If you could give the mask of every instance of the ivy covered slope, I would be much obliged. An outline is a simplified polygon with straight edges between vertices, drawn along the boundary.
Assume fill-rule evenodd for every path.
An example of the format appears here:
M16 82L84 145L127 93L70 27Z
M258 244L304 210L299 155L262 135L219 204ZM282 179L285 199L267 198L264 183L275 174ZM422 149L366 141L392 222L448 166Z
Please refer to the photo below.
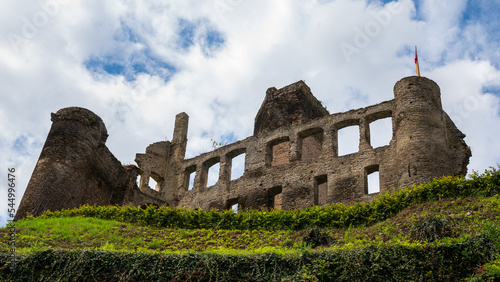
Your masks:
M234 212L203 211L150 206L145 209L113 206L103 207L83 206L77 209L46 213L36 218L31 217L15 223L15 238L11 233L13 226L0 229L0 281L283 281L500 281L500 170L491 167L482 174L474 173L467 179L455 177L444 177L425 184L382 194L371 204L361 203L348 206L340 204L298 210L262 212L253 210ZM14 273L11 256L12 241L16 245L17 258Z

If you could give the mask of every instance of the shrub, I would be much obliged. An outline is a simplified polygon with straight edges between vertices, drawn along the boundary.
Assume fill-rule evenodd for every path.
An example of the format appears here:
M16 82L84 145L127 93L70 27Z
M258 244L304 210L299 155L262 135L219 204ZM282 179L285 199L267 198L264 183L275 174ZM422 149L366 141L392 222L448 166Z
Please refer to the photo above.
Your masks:
M247 210L234 213L230 210L221 212L213 211L193 210L168 206L155 207L148 204L144 209L128 206L121 207L117 206L92 206L84 205L76 209L51 212L44 212L40 217L62 217L81 216L102 218L167 228L192 229L208 229L259 230L301 230L313 228L346 228L350 226L369 225L382 221L395 215L406 208L416 204L447 198L482 197L489 197L500 191L500 169L491 168L482 174L473 173L470 180L462 177L442 177L425 184L417 185L396 190L390 193L386 192L381 193L371 204L363 203L358 203L349 206L336 203L322 207L315 206L300 210L274 210L270 212L265 212L254 210Z
M315 248L319 246L328 246L332 244L333 240L333 238L326 232L318 228L313 228L312 230L311 228L303 238L303 240L305 243L313 248Z
M430 242L441 239L445 237L450 237L452 232L449 224L449 220L445 217L446 218L440 218L433 216L427 216L418 219L412 224L410 237L414 240L424 241L428 241Z
M400 245L396 244L384 245L373 245L361 248L314 252L307 251L295 256L266 253L257 255L236 255L207 253L175 254L150 254L137 252L131 253L90 250L69 251L65 250L49 250L18 256L16 272L11 272L8 266L9 254L0 254L0 281L7 281L279 281L287 277L291 281L446 281L456 281L473 275L473 271L492 259L495 251L494 244L487 236L477 236L458 243L446 245L429 244L425 245ZM488 277L495 277L499 264L490 264Z

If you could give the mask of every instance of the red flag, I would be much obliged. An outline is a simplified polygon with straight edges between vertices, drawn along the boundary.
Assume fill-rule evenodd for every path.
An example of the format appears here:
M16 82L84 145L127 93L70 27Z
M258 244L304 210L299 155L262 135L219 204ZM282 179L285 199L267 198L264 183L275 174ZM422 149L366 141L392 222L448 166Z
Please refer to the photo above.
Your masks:
M415 64L418 64L417 49L416 45L415 48Z
M421 77L420 76L420 73L418 60L417 53L417 48L415 45L415 56L416 72L417 76Z

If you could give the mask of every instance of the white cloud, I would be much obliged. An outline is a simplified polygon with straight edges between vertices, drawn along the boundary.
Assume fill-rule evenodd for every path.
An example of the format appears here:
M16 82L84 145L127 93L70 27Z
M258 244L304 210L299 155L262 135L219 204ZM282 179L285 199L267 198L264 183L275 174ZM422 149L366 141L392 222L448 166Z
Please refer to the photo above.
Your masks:
M9 166L18 166L18 186L22 191L26 186L51 124L50 113L64 107L77 106L88 108L103 118L110 134L107 144L111 151L124 163L132 163L136 153L142 153L148 144L172 138L175 115L185 110L190 117L188 156L211 150L211 138L219 141L232 134L239 140L252 134L254 118L268 87L281 87L302 79L309 85L317 98L324 102L332 113L382 102L393 98L393 84L403 77L414 74L413 47L418 44L422 74L436 81L441 87L444 107L467 136L467 140L473 151L470 168L481 170L500 161L500 152L495 148L499 135L499 93L484 93L498 88L500 59L498 44L491 31L497 22L495 13L489 13L487 18L464 22L463 15L469 11L467 1L418 0L417 11L413 0L404 0L384 4L379 1L353 0L311 1L256 1L240 0L144 2L127 0L110 2L103 1L47 0L41 2L60 3L57 10L46 12L48 20L25 38L23 31L30 31L24 18L34 24L33 16L45 10L37 1L10 0L0 3L0 78L2 103L0 109L0 152L5 159L2 170ZM84 65L94 58L101 68L108 63L123 64L130 72L126 78L101 71L92 73ZM187 24L191 33L189 42L183 45L179 33ZM7 34L14 33L25 39L14 49ZM347 59L341 47L343 43L354 46L357 50ZM26 145L23 154L13 146L23 135ZM134 71L134 63L143 61L146 72ZM209 34L216 34L220 44L211 46ZM1 210L7 203L0 203Z

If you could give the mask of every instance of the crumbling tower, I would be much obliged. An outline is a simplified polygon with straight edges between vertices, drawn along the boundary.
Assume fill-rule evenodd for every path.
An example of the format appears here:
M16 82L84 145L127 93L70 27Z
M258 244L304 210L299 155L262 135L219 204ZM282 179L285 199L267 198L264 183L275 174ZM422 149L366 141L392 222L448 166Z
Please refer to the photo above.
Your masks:
M189 117L185 112L177 114L176 118L172 141L165 141L153 143L146 148L146 154L137 154L135 160L141 169L140 191L149 195L163 199L170 203L174 203L178 202L178 193L179 179L178 175L183 175L180 165L185 157L187 142L188 123ZM151 177L158 183L155 187L149 187L149 181ZM155 191L150 189L155 188Z
M435 177L447 175L465 175L469 158L471 154L463 139L464 135L460 132L442 109L440 87L433 81L423 77L412 76L402 79L395 84L394 89L393 121L396 144L397 174L399 176L398 187L410 186L416 183L424 183ZM450 160L455 156L459 156L459 165Z
M41 153L16 215L15 220L24 218L28 213L35 216L39 215L46 210L58 210L66 208L75 208L85 203L93 205L123 204L128 188L134 187L138 172L136 167L124 167L109 151L105 144L108 134L105 126L101 118L87 109L75 107L62 109L51 115L52 125Z

